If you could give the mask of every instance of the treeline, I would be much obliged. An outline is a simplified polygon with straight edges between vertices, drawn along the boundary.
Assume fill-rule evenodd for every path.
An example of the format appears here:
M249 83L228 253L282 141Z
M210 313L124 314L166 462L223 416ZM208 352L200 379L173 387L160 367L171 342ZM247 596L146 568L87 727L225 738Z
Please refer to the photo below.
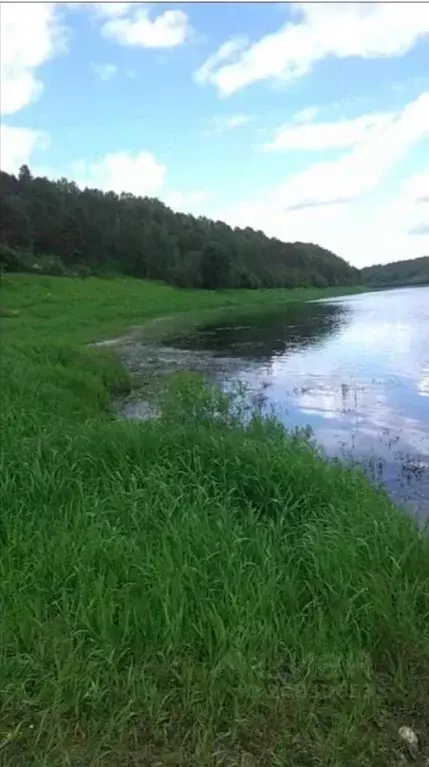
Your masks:
M17 177L1 171L1 234L0 257L4 270L32 270L60 274L121 274L150 279L160 279L183 287L220 288L260 288L344 285L359 282L359 272L333 253L314 244L300 243L286 243L249 228L244 229L232 228L222 222L174 212L159 200L86 188L82 190L73 182L64 179L53 181L43 177L34 177L27 166L23 166Z
M377 287L387 287L429 284L429 256L426 256L414 259L367 267L361 270L361 280L365 285Z

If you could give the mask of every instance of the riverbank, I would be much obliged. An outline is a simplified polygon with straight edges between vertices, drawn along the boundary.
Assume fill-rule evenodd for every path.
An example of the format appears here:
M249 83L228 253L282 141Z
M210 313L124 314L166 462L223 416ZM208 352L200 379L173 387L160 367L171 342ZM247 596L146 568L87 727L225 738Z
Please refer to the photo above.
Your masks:
M412 726L420 737L417 764L423 765L428 752L429 602L429 546L410 520L358 473L323 461L305 439L287 434L279 424L255 416L245 426L239 417L240 399L231 402L193 377L174 377L160 404L162 416L157 422L141 424L114 421L110 409L111 396L129 390L130 380L110 348L87 348L84 344L138 327L153 319L181 313L220 309L218 294L200 294L126 280L104 281L22 277L7 277L2 289L2 309L20 314L1 317L3 424L0 611L2 615L0 760L11 767L26 765L122 767L140 764L185 767L343 765L397 765L402 747L397 734L402 723ZM226 306L247 302L247 294L221 294ZM251 299L268 306L270 297L262 292Z
M163 333L171 333L175 326L171 318L181 314L177 327L183 327L183 322L197 323L200 317L213 311L263 307L268 307L292 301L312 300L364 292L369 289L361 286L322 288L299 288L292 290L245 290L207 291L191 289L179 289L165 284L128 278L104 279L90 278L86 279L15 274L8 274L2 277L1 310L4 314L12 313L11 317L3 317L6 322L4 330L10 336L32 340L39 336L45 338L51 330L54 339L79 344L97 341L137 330L143 326L148 330L148 321L165 318ZM151 327L150 337L158 337L157 326L155 322ZM14 321L7 324L8 318Z

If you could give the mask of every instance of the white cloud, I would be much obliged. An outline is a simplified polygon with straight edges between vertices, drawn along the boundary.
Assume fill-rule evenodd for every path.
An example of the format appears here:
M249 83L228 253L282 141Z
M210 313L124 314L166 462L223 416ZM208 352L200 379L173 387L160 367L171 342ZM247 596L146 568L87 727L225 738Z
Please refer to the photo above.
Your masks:
M180 10L166 10L151 21L149 11L145 8L139 8L131 15L116 16L106 21L102 27L102 34L106 37L114 40L120 44L131 46L139 46L147 48L166 48L175 47L185 42L190 36L192 32L187 14Z
M144 196L150 196L162 190L167 170L166 166L158 162L154 155L148 151L142 151L135 154L125 151L120 151L108 154L100 161L95 163L88 163L84 161L80 161L73 166L73 171L76 177L77 184L81 187L94 187L107 191L113 191L119 194L123 192Z
M29 164L31 155L35 148L46 149L49 143L49 137L45 132L22 127L13 127L2 124L0 127L0 166L3 171L10 173L16 173L22 164Z
M236 45L234 40L224 42L217 52L208 58L195 75L196 82L214 84L221 96L227 96L252 83L273 79L285 81L297 79L308 73L316 62L331 56L339 58L357 57L374 58L403 55L421 38L429 33L429 3L331 3L322 3L297 3L291 6L300 18L297 22L288 23L279 30L246 47L243 43Z
M57 0L57 2L64 4L69 11L91 10L97 18L115 18L126 15L130 9L134 9L144 4L140 2L100 2L96 0L92 2L83 1L69 2L66 0Z
M150 10L147 3L139 2L78 2L66 4L72 9L91 9L94 15L101 23L101 31L102 35L122 45L149 48L169 48L178 46L187 41L193 33L187 14L181 10L167 10L152 19Z
M184 192L175 190L168 192L163 196L163 200L167 206L171 207L174 211L190 213L195 215L199 214L201 209L200 204L207 200L211 193L206 189Z
M292 210L287 210L267 204L243 203L228 210L218 211L217 218L225 221L232 226L247 227L263 230L269 236L273 236L285 241L307 241L314 242L331 250L359 268L376 263L382 263L419 257L429 252L429 236L411 236L406 227L407 223L403 217L397 219L392 213L400 204L382 207L369 201L361 205L344 203Z
M211 55L198 70L194 73L194 80L199 84L204 84L211 81L212 72L220 64L231 57L231 56L245 48L248 43L247 37L236 37L222 44L215 54Z
M335 148L351 147L376 138L378 134L385 135L387 129L394 123L395 113L373 113L350 119L339 120L332 122L303 124L299 125L289 124L279 129L273 141L265 144L261 147L265 151L294 150L325 150Z
M381 213L386 220L392 220L405 231L415 237L417 242L422 244L426 241L427 245L420 255L429 255L429 161L425 169L405 180L398 195L392 200L387 202L382 206Z
M206 133L206 135L213 135L243 127L251 122L253 118L251 115L241 114L234 114L232 115L222 115L214 117L212 121L212 126Z
M303 171L294 174L265 194L263 202L258 199L238 203L227 210L217 212L218 217L235 226L251 226L284 240L311 240L331 249L357 266L419 256L429 252L429 236L423 227L429 223L427 207L428 186L427 171L422 172L406 182L395 199L374 202L370 194L376 192L385 176L408 151L429 135L429 92L422 94L399 113L388 119L383 126L371 133L350 151L342 154L335 160L318 162ZM420 232L410 236L411 231Z
M289 208L351 200L376 188L384 175L403 155L408 148L429 135L429 92L421 94L415 101L410 103L399 113L387 119L382 115L378 115L376 129L368 132L367 138L357 145L351 152L341 155L338 159L318 162L306 170L293 175L277 187L275 194L282 202L284 206Z
M0 44L1 68L1 86L0 97L2 114L13 114L37 99L40 95L44 85L36 76L36 69L64 48L64 30L59 20L55 4L47 3L1 3Z
M142 4L138 3L126 2L114 2L110 3L106 2L92 2L90 4L96 14L103 17L112 18L123 16L132 8ZM76 6L75 3L70 5Z
M210 196L210 191L206 189L199 189L187 191L175 190L169 190L166 186L167 167L158 161L151 152L145 150L136 153L121 151L107 154L98 162L93 163L83 160L75 162L71 168L71 174L80 188L88 187L101 189L105 191L113 191L118 194L127 193L139 196L155 196L164 201L166 205L177 211L198 215L202 214L202 205Z
M103 81L108 81L117 74L118 70L117 66L113 64L109 63L91 63L91 68L93 72L97 78Z
M314 107L307 107L297 112L293 117L293 121L296 123L305 123L312 122L318 114L318 108Z
M422 171L408 178L404 184L403 191L405 198L418 202L429 202L429 162L427 167Z

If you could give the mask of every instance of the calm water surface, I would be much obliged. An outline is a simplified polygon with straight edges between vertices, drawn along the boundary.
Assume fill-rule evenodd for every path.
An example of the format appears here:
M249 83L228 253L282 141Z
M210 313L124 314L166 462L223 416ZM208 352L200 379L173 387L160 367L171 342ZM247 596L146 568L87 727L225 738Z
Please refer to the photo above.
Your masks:
M429 286L363 294L286 307L266 314L249 315L212 326L206 326L186 337L169 342L171 346L211 358L210 375L225 387L240 380L256 394L263 392L268 406L274 406L276 413L288 427L311 426L316 439L327 455L358 461L373 478L384 483L395 498L405 501L420 515L429 517Z

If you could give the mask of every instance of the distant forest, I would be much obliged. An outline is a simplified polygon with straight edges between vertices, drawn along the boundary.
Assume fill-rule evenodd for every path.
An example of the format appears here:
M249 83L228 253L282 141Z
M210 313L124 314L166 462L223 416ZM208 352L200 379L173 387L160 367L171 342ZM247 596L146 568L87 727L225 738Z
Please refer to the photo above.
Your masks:
M3 269L11 271L33 271L54 274L102 275L121 274L142 278L163 280L179 286L211 289L232 288L264 288L310 286L352 285L361 281L359 271L330 251L311 243L286 243L249 228L232 228L222 222L174 212L157 199L103 191L87 188L82 190L73 182L63 179L55 181L42 177L34 177L28 167L23 165L17 177L1 171L0 201L1 218L0 261Z
M376 265L365 268L361 270L361 280L365 285L377 287L389 287L411 285L418 285L429 284L429 255L415 259L402 261L391 263L384 265Z

